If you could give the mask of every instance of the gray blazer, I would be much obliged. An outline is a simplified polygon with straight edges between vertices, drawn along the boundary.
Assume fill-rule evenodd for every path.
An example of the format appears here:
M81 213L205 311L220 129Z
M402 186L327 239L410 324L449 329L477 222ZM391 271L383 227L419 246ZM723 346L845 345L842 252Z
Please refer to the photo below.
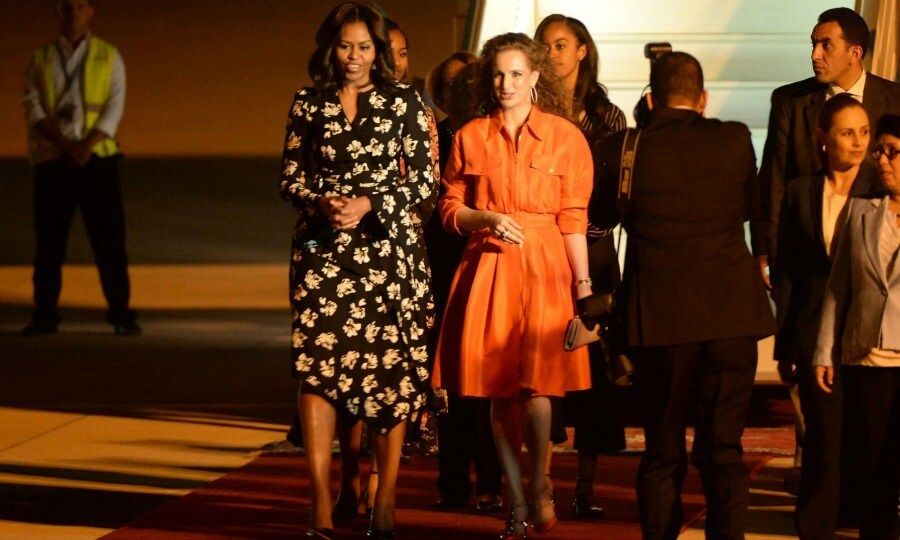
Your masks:
M842 364L857 364L875 347L900 351L900 265L896 263L890 276L886 276L878 254L878 246L881 229L885 223L888 201L887 196L883 199L854 198L849 202L844 226L841 230L831 273L828 280L813 365L833 366L838 358Z

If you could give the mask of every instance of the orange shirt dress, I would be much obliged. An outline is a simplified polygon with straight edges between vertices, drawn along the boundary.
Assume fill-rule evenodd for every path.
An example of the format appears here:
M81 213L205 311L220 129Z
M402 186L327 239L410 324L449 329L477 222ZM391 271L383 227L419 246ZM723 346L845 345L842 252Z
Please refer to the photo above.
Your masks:
M455 275L441 329L433 375L433 385L467 396L502 398L524 394L562 396L565 392L590 388L590 370L586 346L567 353L563 346L567 322L575 315L573 278L562 235L587 232L587 208L593 184L593 166L589 147L580 130L567 120L541 111L535 106L520 131L517 150L511 134L506 130L501 111L465 124L455 136L451 153L443 178L445 192L438 204L444 228L464 235L456 223L456 212L464 206L508 214L524 228L525 240L522 246L502 242L485 229L471 234L462 260Z

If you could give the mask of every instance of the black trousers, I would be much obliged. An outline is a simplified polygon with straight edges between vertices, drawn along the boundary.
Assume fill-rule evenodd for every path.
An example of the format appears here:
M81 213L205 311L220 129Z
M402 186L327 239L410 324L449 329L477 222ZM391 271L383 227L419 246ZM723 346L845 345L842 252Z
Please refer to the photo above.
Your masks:
M694 400L697 410L692 462L699 470L707 504L706 537L712 539L742 539L748 498L748 471L743 461L741 439L749 408L757 360L756 338L744 337L681 345L638 348L633 354L635 361L635 382L646 439L646 450L638 468L637 493L643 539L676 539L680 531L683 517L680 494L687 468L685 433L689 403Z
M566 398L574 409L574 424L575 430L573 447L578 451L589 455L593 454L617 452L625 449L626 445L624 423L620 402L619 388L611 382L606 365L611 361L605 343L601 341L589 345L591 376L591 389L568 393Z
M442 500L452 504L464 504L471 496L470 464L474 463L476 474L476 495L501 494L501 470L490 425L490 400L482 398L469 398L450 394L448 413L438 416L438 489Z
M78 167L63 159L39 164L35 167L34 213L37 248L33 274L35 309L33 319L56 323L60 318L57 307L61 286L61 268L65 259L69 234L76 209L80 207L99 273L103 292L108 304L107 320L114 324L130 322L135 316L129 309L130 288L125 247L125 223L117 157L101 158L94 156L85 167Z
M859 500L859 524L861 540L884 540L900 538L900 523L898 519L898 497L900 493L900 368L849 367L845 366L843 370L844 378L844 404L847 421L844 425L848 441L852 443L858 451L853 454L855 464L852 492Z
M839 513L844 506L840 504L841 494L842 403L843 399L841 369L835 369L835 383L831 394L822 391L816 383L811 361L798 366L798 387L805 428L802 445L803 451L800 481L795 518L798 537L804 540L830 540L834 538Z

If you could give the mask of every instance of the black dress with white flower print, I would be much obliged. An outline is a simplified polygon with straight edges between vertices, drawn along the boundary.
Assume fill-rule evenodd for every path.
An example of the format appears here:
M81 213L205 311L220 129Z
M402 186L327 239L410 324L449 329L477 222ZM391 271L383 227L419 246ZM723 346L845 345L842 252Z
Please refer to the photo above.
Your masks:
M308 88L299 91L289 114L285 143L281 193L301 214L294 233L290 277L292 313L292 363L303 392L317 394L331 401L338 411L362 419L380 433L385 433L398 423L414 416L424 403L430 372L426 343L434 319L427 261L420 231L413 224L411 207L428 199L439 183L438 167L432 160L426 111L416 91L405 85L359 93L357 114L352 123L347 120L336 92L321 92ZM320 196L368 196L373 208L354 230L335 231L317 209ZM399 160L404 160L402 176Z

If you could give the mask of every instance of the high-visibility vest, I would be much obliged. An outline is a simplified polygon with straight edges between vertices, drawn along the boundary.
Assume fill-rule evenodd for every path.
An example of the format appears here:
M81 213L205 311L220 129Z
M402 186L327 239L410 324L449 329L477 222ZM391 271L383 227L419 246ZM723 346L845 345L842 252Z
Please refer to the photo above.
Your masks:
M116 47L94 36L89 39L83 72L81 89L84 125L83 133L87 134L96 124L109 99L113 61L118 53ZM57 48L52 43L43 46L36 51L34 61L37 68L42 75L43 83L42 99L45 110L50 117L54 116L57 102L56 71L59 64ZM120 152L115 139L107 138L92 147L92 152L100 157L109 157Z

